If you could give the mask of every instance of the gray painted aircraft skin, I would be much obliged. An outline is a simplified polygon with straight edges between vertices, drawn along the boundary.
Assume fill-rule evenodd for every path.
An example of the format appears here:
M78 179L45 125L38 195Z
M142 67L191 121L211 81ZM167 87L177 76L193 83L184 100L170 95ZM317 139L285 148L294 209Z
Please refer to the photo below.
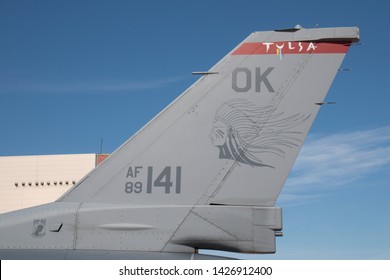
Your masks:
M214 257L197 254L199 248L244 253L275 253L275 236L282 234L282 210L274 205L307 134L324 100L331 84L350 45L359 41L359 29L354 27L303 29L297 28L264 32L254 32L208 71L196 73L203 75L195 83L64 195L55 202L0 215L0 259L200 259Z

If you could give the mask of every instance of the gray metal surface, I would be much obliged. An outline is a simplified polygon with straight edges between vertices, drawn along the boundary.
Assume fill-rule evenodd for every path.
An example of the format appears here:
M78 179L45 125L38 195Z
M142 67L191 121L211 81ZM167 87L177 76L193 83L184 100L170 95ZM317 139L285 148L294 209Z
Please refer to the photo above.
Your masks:
M102 251L110 254L101 254L101 258L155 258L192 256L198 248L250 253L275 253L275 233L282 229L281 209L273 207L308 132L316 116L350 44L359 40L358 28L327 28L323 29L291 29L283 31L254 32L212 68L193 85L55 203L0 216L0 257L16 258L19 254L27 258L79 258L86 255L80 252L95 252L88 258L98 258Z
M0 259L15 260L27 260L31 259L40 260L87 260L142 260L231 260L232 258L202 254L174 253L146 252L130 252L126 251L98 250L61 250L53 249L49 250L45 249L21 249L19 250L0 250Z

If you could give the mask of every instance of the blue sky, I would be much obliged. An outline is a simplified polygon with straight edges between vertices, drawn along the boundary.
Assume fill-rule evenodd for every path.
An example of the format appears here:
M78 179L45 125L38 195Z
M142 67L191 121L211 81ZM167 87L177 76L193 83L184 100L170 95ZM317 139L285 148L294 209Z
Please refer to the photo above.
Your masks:
M265 259L390 259L390 116L389 111L390 95L388 91L389 59L387 55L390 2L386 1L254 1L250 0L228 1L38 1L0 0L0 123L1 129L0 156L43 154L98 153L100 148L100 138L104 139L103 152L110 153L114 150L196 80L190 72L208 69L253 31L271 30L290 27L300 24L305 27L359 26L362 44L350 48L342 67L353 70L339 72L330 90L327 100L336 101L336 105L323 106L315 122L278 202L278 206L283 207L285 236L277 239L277 251L276 255L256 256Z

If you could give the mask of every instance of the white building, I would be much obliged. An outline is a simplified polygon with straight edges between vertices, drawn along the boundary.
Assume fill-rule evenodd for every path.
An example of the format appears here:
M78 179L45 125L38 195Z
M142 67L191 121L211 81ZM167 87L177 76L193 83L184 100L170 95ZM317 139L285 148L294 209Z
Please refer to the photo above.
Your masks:
M71 154L67 155L48 155L26 156L6 156L0 157L0 213L2 213L55 201L59 197L73 186L99 163L107 157L107 155L87 154Z

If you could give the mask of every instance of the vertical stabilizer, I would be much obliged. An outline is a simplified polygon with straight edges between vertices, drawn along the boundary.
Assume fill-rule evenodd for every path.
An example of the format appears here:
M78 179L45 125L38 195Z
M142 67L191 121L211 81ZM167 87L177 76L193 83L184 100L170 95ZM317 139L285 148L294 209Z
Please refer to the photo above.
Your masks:
M212 204L235 205L274 206L276 200L309 130L317 114L331 84L351 43L359 40L358 28L326 28L322 29L300 29L265 32L254 32L207 72L193 85L124 144L69 192L59 201L105 203L136 205L205 205Z

